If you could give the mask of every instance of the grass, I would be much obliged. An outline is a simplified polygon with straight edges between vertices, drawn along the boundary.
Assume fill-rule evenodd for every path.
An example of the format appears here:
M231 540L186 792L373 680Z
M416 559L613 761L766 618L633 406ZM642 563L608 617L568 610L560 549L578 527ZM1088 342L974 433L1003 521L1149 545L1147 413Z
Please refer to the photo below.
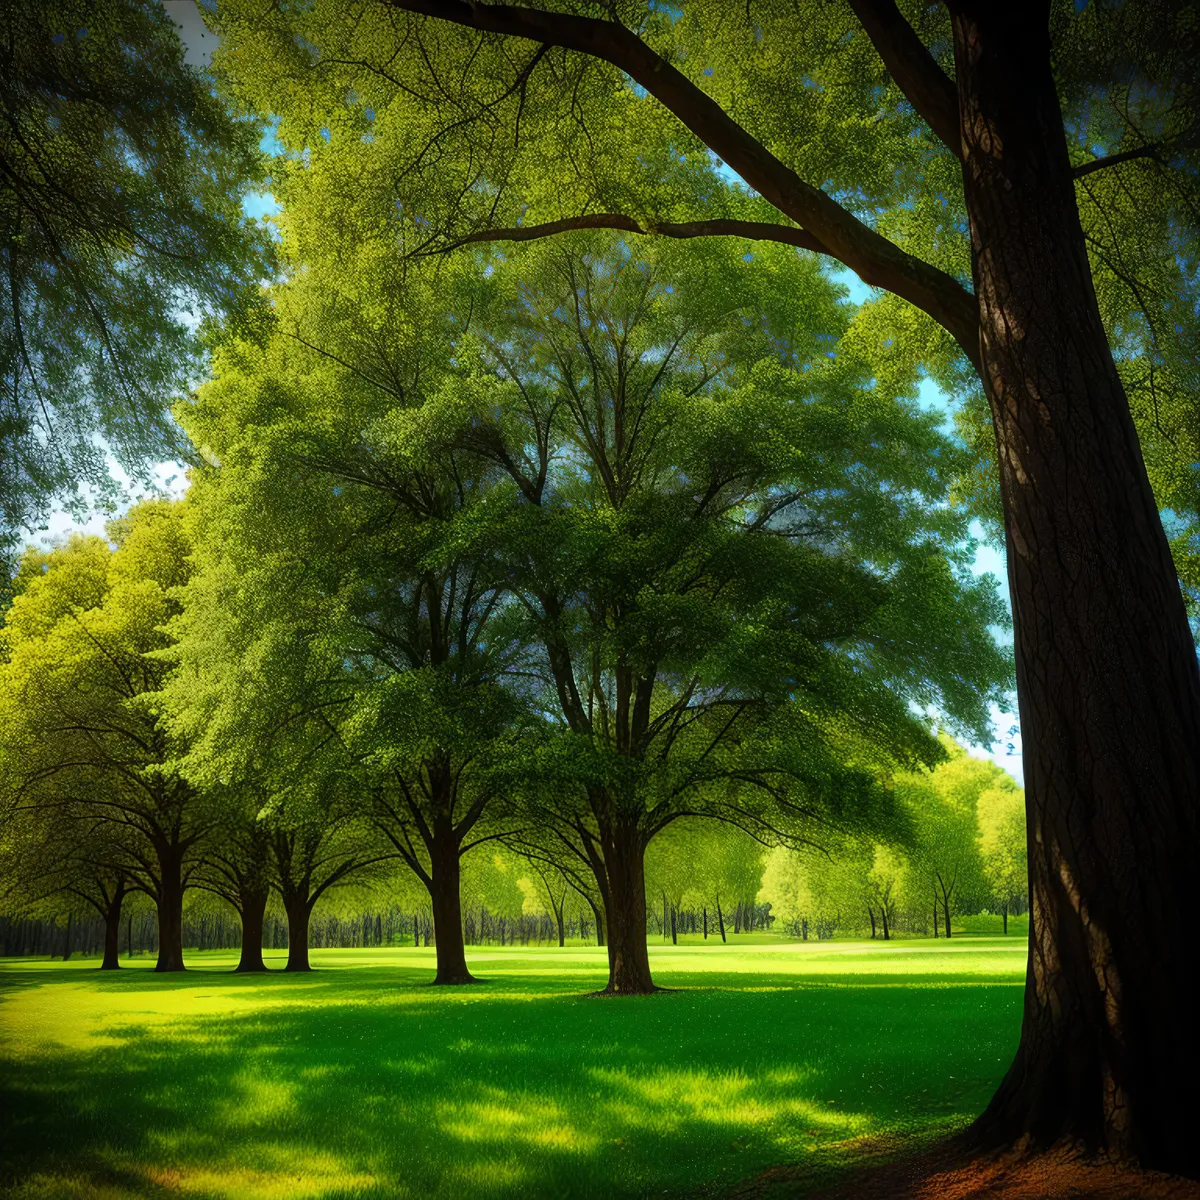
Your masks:
M484 984L459 990L431 989L431 949L314 950L312 976L232 976L233 954L191 954L186 975L156 977L147 958L118 974L99 973L92 961L0 960L0 1188L10 1197L124 1200L134 1197L344 1198L605 1197L721 1195L738 1181L779 1163L807 1162L818 1179L846 1166L882 1137L935 1135L978 1113L1010 1060L1018 1032L1025 949L1022 938L966 937L950 941L651 946L656 979L678 991L628 1000L585 995L603 982L603 951L587 948L482 948L469 956Z

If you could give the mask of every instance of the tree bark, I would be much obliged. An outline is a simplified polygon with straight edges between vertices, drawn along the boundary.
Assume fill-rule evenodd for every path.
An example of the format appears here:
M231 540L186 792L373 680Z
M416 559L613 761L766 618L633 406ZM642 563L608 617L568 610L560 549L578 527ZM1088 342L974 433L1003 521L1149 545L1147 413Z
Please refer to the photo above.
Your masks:
M1031 901L1028 973L1021 1040L1013 1066L974 1131L985 1143L1043 1145L1069 1141L1172 1172L1200 1174L1200 1035L1194 1014L1200 971L1185 919L1200 829L1200 673L1175 570L1096 302L1050 62L1047 4L951 4L974 275L980 305L982 374L995 425L1005 517L1027 795Z
M288 957L285 972L310 972L308 937L311 908L307 895L301 894L285 898L285 909L288 925Z
M159 942L158 956L154 970L162 973L186 970L183 959L182 932L182 907L184 891L182 880L182 852L174 845L160 844L157 849L160 878L156 902Z
M719 894L716 899L716 906L720 935L723 944L727 942L725 925L719 897Z
M596 943L598 947L602 947L606 946L606 922L603 908L594 901L588 895L587 900L592 910L594 919L596 926Z
M610 971L606 993L622 995L647 994L657 991L650 972L646 934L646 908L643 839L634 822L617 818L606 829L602 840L608 887L606 913Z
M890 932L887 908L885 906L881 908L882 932L883 940L890 940Z
M239 906L242 928L241 948L239 960L234 973L261 972L267 970L263 957L263 932L265 912L269 896L269 887L263 883L245 886L240 890Z
M1006 900L1002 906L1003 934L1007 937L1008 919L1008 904Z
M119 970L119 934L120 930L122 893L121 897L114 905L110 904L104 914L104 926L105 924L103 958L100 970Z
M443 831L443 836L435 838L431 851L431 867L429 889L433 914L436 961L435 985L458 985L476 982L466 964L461 912L460 883L461 874L458 843L448 831Z

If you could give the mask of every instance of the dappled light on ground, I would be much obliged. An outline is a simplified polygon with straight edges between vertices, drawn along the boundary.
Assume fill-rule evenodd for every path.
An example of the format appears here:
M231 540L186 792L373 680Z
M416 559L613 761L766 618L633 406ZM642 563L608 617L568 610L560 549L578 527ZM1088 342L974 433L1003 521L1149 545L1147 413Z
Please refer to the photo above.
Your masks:
M657 978L675 991L625 1000L589 995L603 975L604 952L590 948L482 950L471 957L483 984L456 990L430 988L432 950L315 951L313 976L233 976L230 956L193 955L188 975L164 978L143 968L102 975L91 964L6 962L0 970L0 1053L4 1058L5 1175L14 1196L147 1197L492 1197L716 1194L773 1164L811 1161L816 1175L855 1159L855 1146L885 1134L931 1135L965 1121L981 1107L1010 1059L1018 1030L1025 947L1014 940L966 939L946 945L853 943L661 948L651 954Z

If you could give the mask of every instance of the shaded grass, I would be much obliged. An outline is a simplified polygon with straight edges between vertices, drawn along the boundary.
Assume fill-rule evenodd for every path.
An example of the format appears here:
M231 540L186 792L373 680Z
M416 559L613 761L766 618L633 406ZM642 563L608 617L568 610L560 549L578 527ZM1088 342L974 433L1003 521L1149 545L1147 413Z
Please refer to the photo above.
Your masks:
M811 1162L815 1181L851 1164L883 1138L933 1136L967 1120L983 1106L1011 1057L1018 1031L1025 947L1016 939L975 938L941 942L651 947L656 979L676 991L643 998L597 999L586 996L603 978L604 953L593 948L483 950L470 956L483 985L461 990L432 989L432 950L314 950L312 976L234 976L232 954L191 954L186 976L154 976L149 961L113 976L81 963L0 962L0 1185L8 1196L124 1200L131 1197L597 1197L714 1194L777 1163Z

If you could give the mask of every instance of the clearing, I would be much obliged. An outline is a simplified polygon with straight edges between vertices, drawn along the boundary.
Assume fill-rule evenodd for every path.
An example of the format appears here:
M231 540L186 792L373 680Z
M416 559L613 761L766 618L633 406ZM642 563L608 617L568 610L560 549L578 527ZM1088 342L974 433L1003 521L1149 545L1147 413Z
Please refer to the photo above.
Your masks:
M118 973L97 972L95 961L0 960L1 1186L7 1196L108 1200L138 1197L383 1198L716 1196L773 1165L811 1165L813 1184L834 1182L886 1146L920 1144L965 1123L982 1108L1010 1060L1018 1037L1025 958L1024 937L958 937L952 940L651 946L655 979L676 991L631 1000L589 996L605 979L605 951L591 947L471 947L470 964L486 982L465 989L432 989L433 950L406 948L313 951L313 975L234 976L234 953L191 953L186 975L154 976L149 957Z

